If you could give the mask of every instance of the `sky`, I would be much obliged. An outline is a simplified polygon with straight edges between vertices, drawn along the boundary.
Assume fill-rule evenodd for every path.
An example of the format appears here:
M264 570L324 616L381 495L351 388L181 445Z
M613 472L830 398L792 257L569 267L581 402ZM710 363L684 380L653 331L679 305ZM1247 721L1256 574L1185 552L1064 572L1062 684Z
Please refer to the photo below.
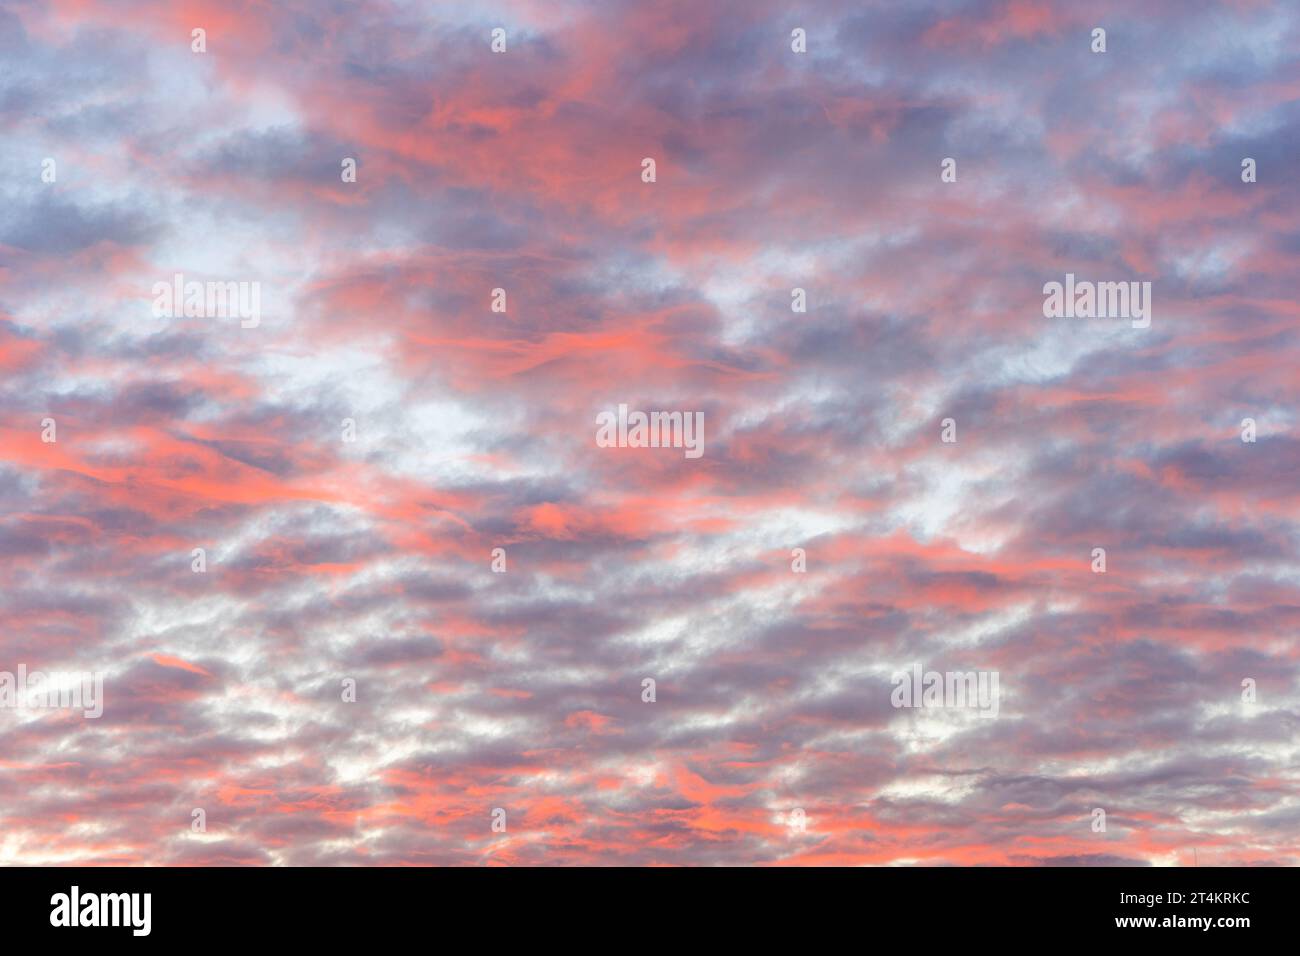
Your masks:
M1291 2L938 0L897 3L749 0L359 0L0 0L0 670L100 677L102 715L68 707L0 706L0 863L174 865L1300 865L1300 269L1300 8ZM1046 314L1046 285L1068 279L1149 290L1147 318ZM624 407L703 421L697 449L598 440L598 417ZM898 697L913 672L996 677L996 707ZM256 293L257 310L165 306L175 276Z

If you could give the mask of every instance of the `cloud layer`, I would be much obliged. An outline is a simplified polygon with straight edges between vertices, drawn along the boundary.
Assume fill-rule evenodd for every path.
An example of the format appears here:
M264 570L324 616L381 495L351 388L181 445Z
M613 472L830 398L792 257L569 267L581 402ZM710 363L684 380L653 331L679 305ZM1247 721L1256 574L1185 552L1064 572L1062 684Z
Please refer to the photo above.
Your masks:
M0 11L0 668L104 673L105 715L0 710L0 863L181 864L1152 864L1300 864L1299 297L1300 10L1285 2L965 2L497 0L488 3L7 0ZM893 708L890 676L914 665L1000 674L999 714ZM1065 277L1153 283L1152 323L1043 317L1043 285ZM619 406L704 413L704 451L597 447L596 415ZM153 286L174 276L260 284L262 319L152 317Z

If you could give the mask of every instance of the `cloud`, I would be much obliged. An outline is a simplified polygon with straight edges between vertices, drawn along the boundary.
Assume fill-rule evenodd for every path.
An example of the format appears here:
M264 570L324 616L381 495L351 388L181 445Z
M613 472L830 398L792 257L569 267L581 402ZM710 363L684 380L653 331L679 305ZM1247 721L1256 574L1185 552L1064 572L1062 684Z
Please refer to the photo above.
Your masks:
M1287 163L1299 140L1290 59L1300 20L1286 4L1109 6L1107 54L1089 52L1091 23L1065 3L969 0L902 5L642 2L188 5L24 3L0 12L0 123L7 143L0 206L0 667L103 672L104 718L0 709L0 859L11 863L190 864L1181 865L1191 847L1217 863L1293 865L1298 592L1296 209ZM266 308L258 328L219 318L151 319L151 287L179 272L201 281L259 282ZM1153 321L1044 319L1041 287L1069 273L1095 281L1151 281ZM999 717L892 706L890 675L912 668L1000 675ZM596 445L596 414L618 406L703 412L706 452ZM208 55L189 51L192 24L208 29ZM504 23L508 52L490 52L489 29ZM793 26L808 29L808 54L790 51ZM1243 157L1258 160L1258 182L1241 182ZM957 182L939 180L943 158L957 159Z

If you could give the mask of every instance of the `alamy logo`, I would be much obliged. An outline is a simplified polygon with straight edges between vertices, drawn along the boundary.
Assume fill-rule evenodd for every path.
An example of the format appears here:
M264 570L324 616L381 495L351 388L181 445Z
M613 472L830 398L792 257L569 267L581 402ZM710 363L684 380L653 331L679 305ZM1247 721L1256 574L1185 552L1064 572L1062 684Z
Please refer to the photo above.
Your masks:
M77 885L73 885L69 894L59 893L51 897L50 925L57 927L132 927L134 936L148 936L151 931L151 893L89 893L82 896Z
M182 273L176 273L170 283L163 281L155 283L152 288L154 299L152 309L154 318L240 318L242 328L256 328L260 323L261 290L259 282L239 281L186 281Z
M1133 328L1148 328L1152 319L1151 281L1109 282L1094 283L1089 281L1076 282L1074 273L1067 273L1064 283L1050 281L1043 286L1044 301L1043 313L1046 318L1130 318Z
M603 410L596 417L597 425L596 442L599 447L657 448L661 447L684 448L686 459L700 458L703 453L704 412L655 412L629 411L627 404L619 404L617 413Z
M0 708L17 709L82 709L84 717L92 719L101 717L103 712L103 674L96 672L54 672L28 671L25 664L19 664L17 674L7 671L0 671Z
M895 708L963 708L976 707L981 717L996 718L999 711L999 671L942 672L924 671L918 662L910 672L897 672L890 678L894 688L890 701Z

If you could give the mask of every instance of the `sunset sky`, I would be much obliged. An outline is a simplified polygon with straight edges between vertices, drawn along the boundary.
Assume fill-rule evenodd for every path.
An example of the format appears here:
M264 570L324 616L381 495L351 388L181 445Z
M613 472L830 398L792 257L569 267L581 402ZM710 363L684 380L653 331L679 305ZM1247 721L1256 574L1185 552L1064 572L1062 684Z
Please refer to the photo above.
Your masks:
M283 865L1192 865L1300 863L1300 4L1268 1L774 0L262 0L0 0L0 670L102 673L105 712L0 708L0 864ZM1152 283L1150 328L1119 318L1045 318L1044 284L1079 280ZM891 675L913 669L997 672L1000 710L895 708ZM703 413L703 451L599 446L596 416L619 408ZM184 279L258 284L261 318L153 316L154 285Z

